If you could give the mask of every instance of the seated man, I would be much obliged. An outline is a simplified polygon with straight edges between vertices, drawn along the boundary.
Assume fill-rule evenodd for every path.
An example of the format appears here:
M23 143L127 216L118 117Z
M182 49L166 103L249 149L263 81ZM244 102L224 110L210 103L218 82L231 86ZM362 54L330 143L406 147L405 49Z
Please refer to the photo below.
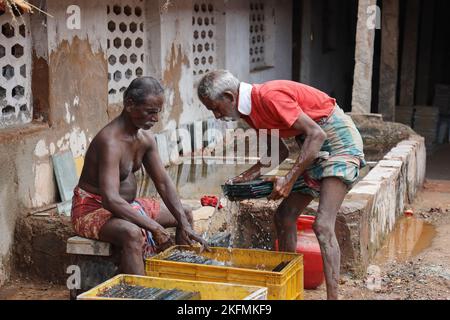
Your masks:
M84 237L112 243L122 249L121 272L127 274L144 275L143 251L145 256L157 249L164 250L173 244L169 234L164 228L176 226L176 244L192 244L197 241L207 248L206 242L192 231L192 212L182 205L176 191L174 184L165 169L160 158L155 138L149 131L157 122L164 102L163 88L158 81L150 77L143 77L134 80L124 93L124 109L120 115L106 126L95 136L86 153L85 164L78 185L74 191L71 216L73 225L77 234ZM134 173L144 165L164 203L160 204L158 200L146 198L136 198L137 185Z
M253 129L267 129L280 138L295 137L301 149L299 157L288 174L283 177L275 177L268 179L274 183L273 192L269 199L275 200L284 199L279 207L275 216L275 224L281 251L295 252L297 236L296 223L298 217L314 198L320 198L319 206L314 227L321 249L324 265L328 299L337 299L340 270L340 250L335 233L335 222L338 211L351 185L357 180L360 168L365 165L362 138L351 118L336 104L336 100L316 89L300 83L281 80L253 85L241 82L228 71L218 70L206 74L198 85L198 96L207 109L213 112L216 118L224 120L243 118ZM261 161L241 175L231 180L231 184L253 180L260 176L263 168L268 165ZM286 159L289 152L283 141L279 140L279 164ZM301 181L300 192L291 192L297 180Z

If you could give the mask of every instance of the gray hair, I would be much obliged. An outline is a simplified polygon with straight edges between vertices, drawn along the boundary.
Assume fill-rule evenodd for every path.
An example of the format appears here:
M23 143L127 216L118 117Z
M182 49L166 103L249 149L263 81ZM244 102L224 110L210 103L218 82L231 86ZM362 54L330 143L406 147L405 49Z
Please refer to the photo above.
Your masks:
M197 92L200 99L207 98L211 100L217 100L223 98L223 93L226 91L238 92L240 82L232 73L227 70L216 70L208 73L201 79L198 85Z

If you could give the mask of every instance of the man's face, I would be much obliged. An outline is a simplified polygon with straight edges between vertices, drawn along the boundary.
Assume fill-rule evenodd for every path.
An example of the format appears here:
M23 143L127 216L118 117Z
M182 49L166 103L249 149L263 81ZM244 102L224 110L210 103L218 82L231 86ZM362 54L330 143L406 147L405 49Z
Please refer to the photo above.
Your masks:
M144 130L148 130L152 128L159 120L159 113L161 112L164 102L164 96L162 95L156 96L148 95L143 104L138 105L134 104L130 106L129 111L130 116L131 120L135 126L139 128Z
M224 121L228 121L237 120L241 117L237 109L237 101L235 96L231 93L225 95L222 99L213 100L206 98L202 98L201 101L206 107L209 110L213 112L215 118Z

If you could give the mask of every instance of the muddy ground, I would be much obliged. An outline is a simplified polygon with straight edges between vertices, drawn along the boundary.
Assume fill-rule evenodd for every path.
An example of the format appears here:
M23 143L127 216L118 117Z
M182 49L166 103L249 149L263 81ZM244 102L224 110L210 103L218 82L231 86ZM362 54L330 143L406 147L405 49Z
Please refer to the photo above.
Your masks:
M377 264L381 272L381 284L369 290L366 281L353 279L344 275L341 280L342 282L340 295L341 299L354 300L450 300L450 181L429 181L418 195L412 207L416 218L420 219L434 226L435 234L430 245L418 254L401 262L387 261ZM317 290L305 292L305 299L310 300L326 299L326 290L323 286Z
M378 259L376 264L381 275L374 278L379 280L370 291L365 280L355 279L343 274L341 286L340 298L348 300L443 300L450 299L450 179L446 181L428 180L411 207L414 213L414 218L419 219L425 223L433 226L432 238L421 241L421 246L425 246L422 251L412 250L415 256L405 258L401 261L394 261L382 257ZM46 282L37 282L22 277L13 279L0 289L0 300L8 299L13 300L31 299L40 300L48 300L69 299L68 291L64 286L56 285ZM305 292L305 300L319 300L327 298L324 286L316 290Z

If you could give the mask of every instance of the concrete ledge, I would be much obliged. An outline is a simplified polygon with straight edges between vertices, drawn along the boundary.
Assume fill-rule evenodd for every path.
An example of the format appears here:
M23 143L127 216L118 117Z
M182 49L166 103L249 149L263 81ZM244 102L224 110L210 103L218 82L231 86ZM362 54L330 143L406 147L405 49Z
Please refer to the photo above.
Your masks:
M406 205L412 202L425 181L426 152L424 139L415 135L409 139L399 143L359 182L350 191L346 197L338 213L336 225L336 233L341 250L341 261L342 271L364 276L367 268L388 235L393 229L397 220L403 213ZM279 204L265 200L242 201L237 221L238 234L236 245L245 248L272 248L276 235L272 219ZM302 213L314 215L317 213L318 203L314 202Z
M381 247L386 237L393 229L397 220L403 213L406 205L413 201L418 191L423 185L425 179L426 153L424 139L420 137L413 137L408 140L402 141L387 154L368 175L357 184L348 194L339 214L343 215L342 211L351 201L364 199L366 203L365 208L355 208L354 212L346 212L358 219L357 228L352 229L352 244L353 250L356 254L352 270L358 274L364 274L370 262Z
M66 252L69 254L81 255L104 256L111 256L112 252L110 243L102 242L84 238L76 236L68 239L67 242L67 248Z

